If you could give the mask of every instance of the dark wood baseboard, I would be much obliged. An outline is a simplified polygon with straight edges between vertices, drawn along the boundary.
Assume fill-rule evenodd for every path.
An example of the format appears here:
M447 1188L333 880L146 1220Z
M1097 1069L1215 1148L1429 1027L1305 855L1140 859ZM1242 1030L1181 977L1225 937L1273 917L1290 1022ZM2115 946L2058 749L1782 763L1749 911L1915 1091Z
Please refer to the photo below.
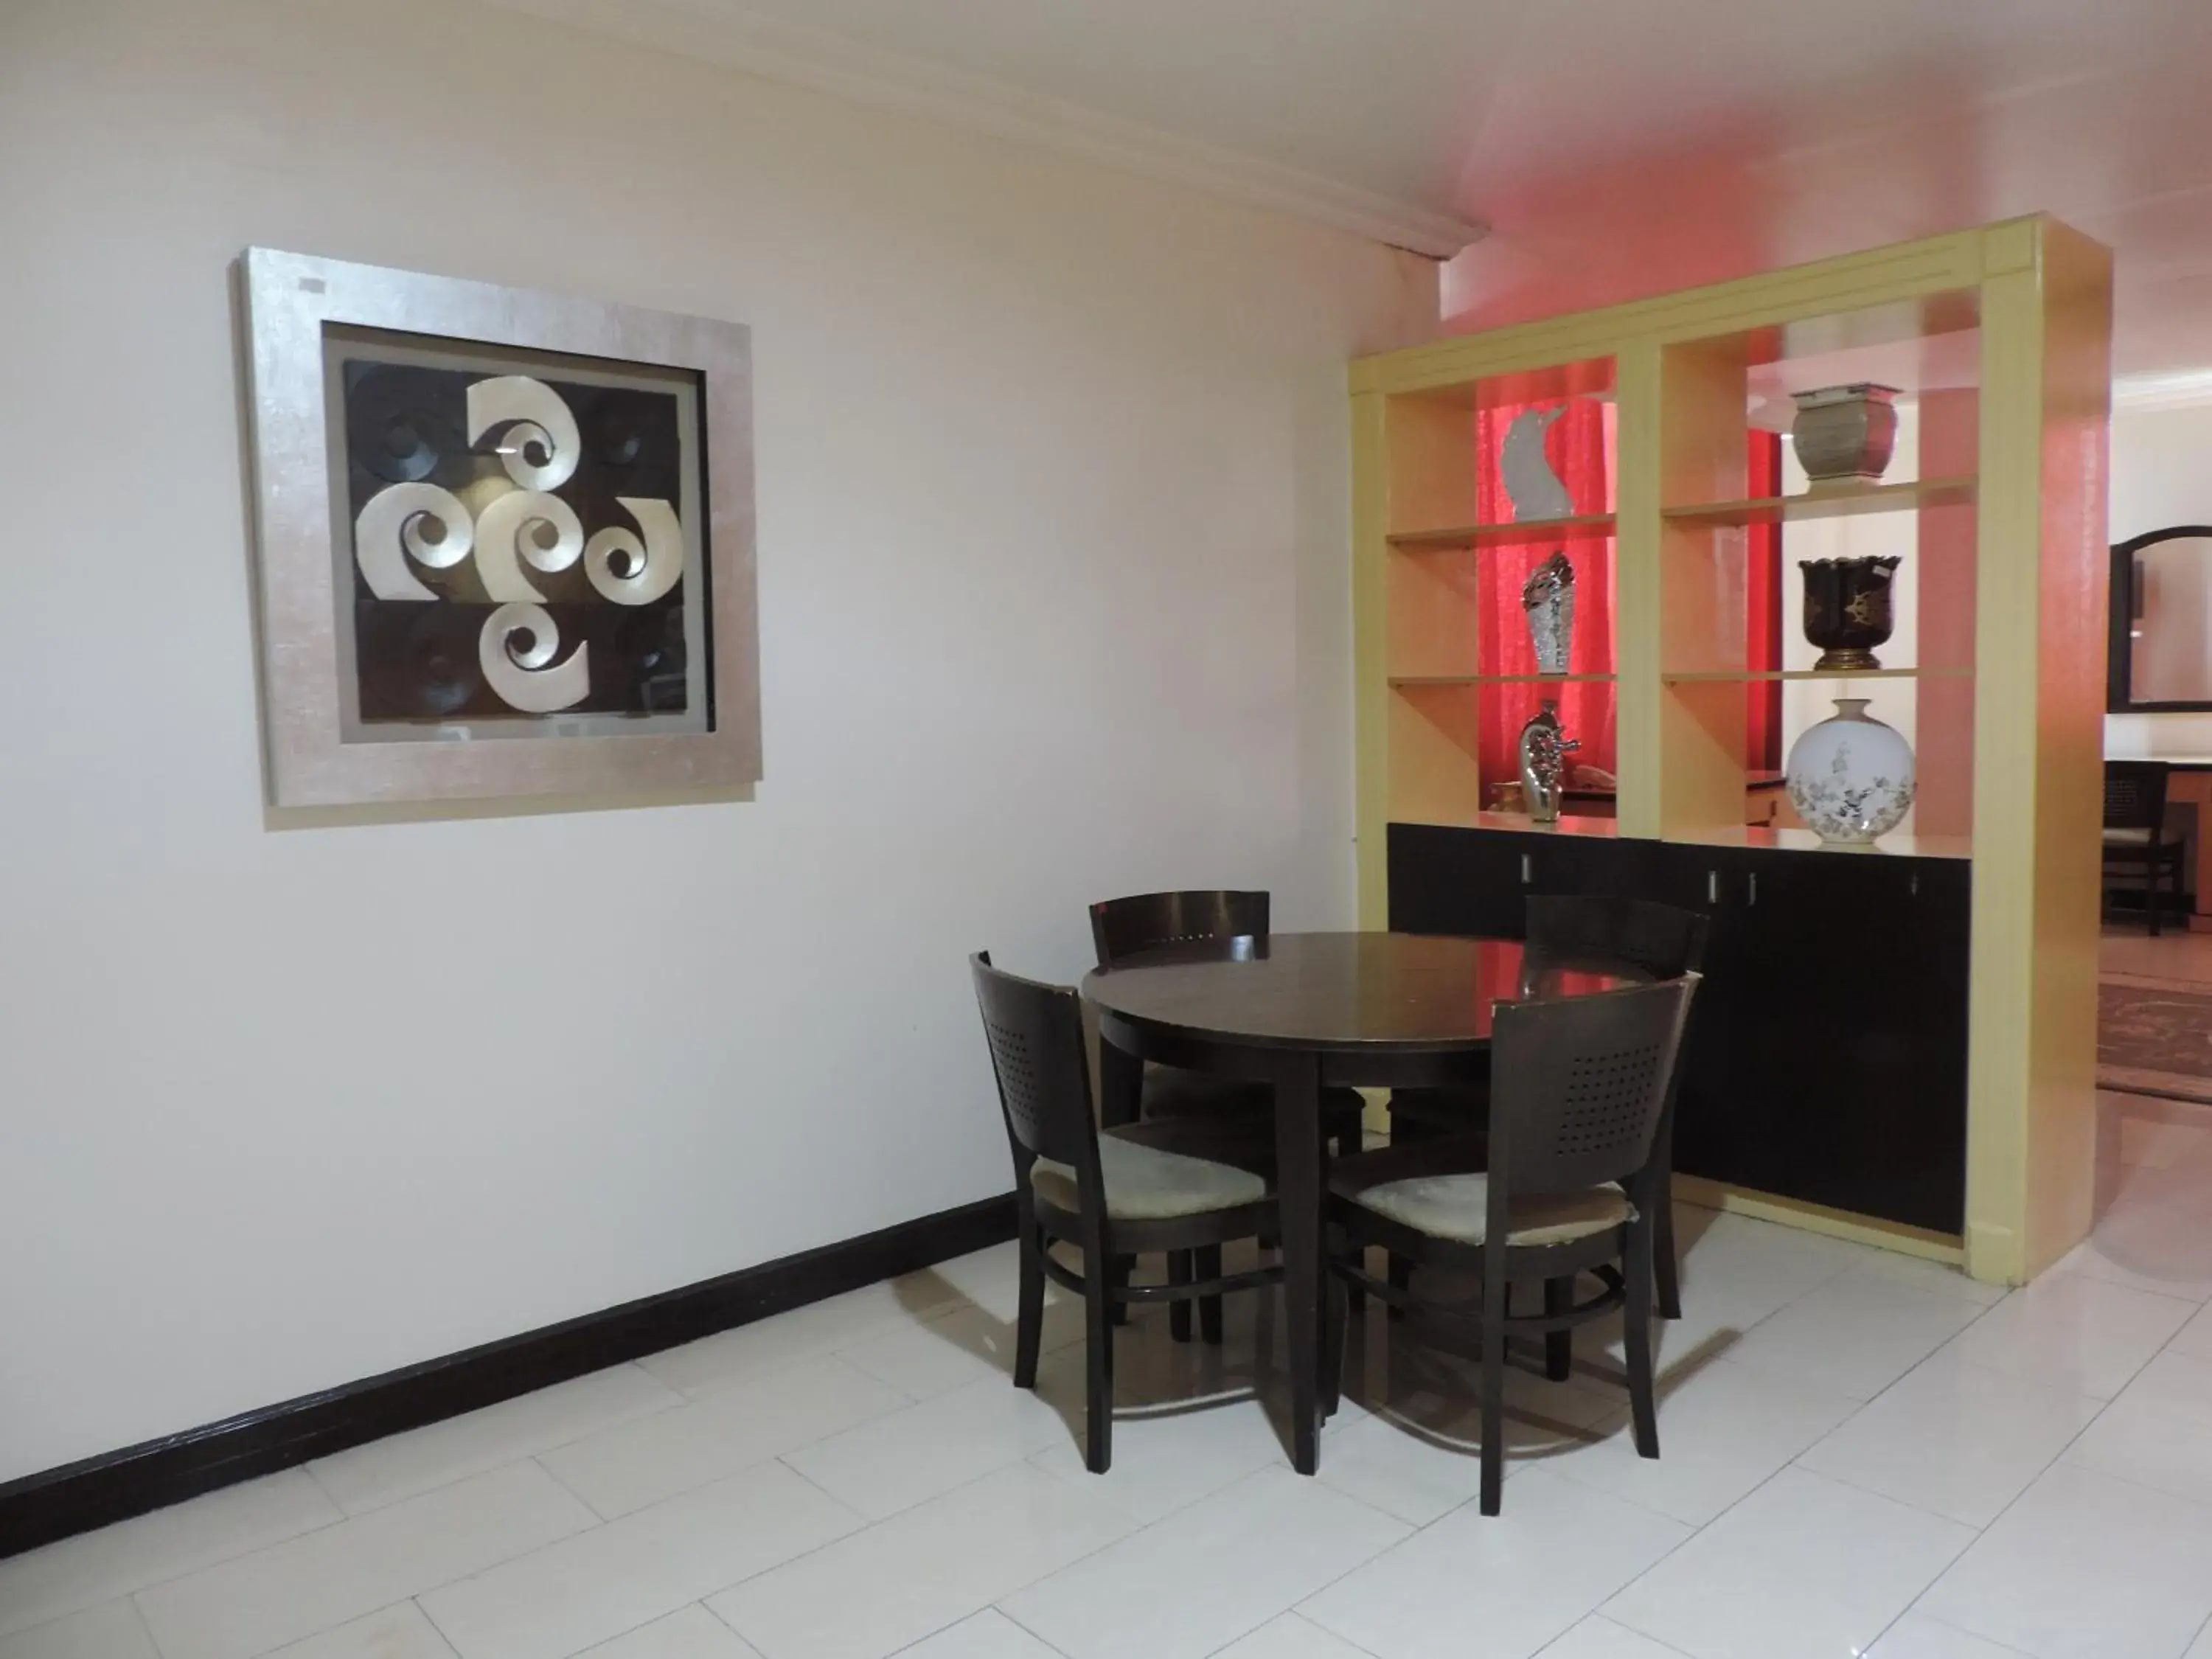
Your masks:
M467 1412L1012 1238L1017 1226L1012 1193L862 1236L0 1485L0 1558L155 1510L210 1491Z

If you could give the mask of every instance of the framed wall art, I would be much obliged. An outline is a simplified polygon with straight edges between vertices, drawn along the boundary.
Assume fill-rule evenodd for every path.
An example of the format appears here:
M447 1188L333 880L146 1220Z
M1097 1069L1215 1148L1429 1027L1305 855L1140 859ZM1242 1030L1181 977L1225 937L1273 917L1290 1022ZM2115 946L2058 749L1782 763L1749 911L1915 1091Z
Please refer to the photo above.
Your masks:
M269 798L280 808L621 791L738 790L760 779L749 330L742 325L255 247L241 259L258 529L258 621Z

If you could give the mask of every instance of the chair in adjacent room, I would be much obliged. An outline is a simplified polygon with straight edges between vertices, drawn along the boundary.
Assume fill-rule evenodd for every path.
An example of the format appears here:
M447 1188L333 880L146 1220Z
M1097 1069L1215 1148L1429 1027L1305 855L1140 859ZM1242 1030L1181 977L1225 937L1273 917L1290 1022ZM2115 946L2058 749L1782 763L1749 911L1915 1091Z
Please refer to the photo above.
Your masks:
M1662 981L1703 970L1710 923L1704 914L1655 902L1602 896L1529 896L1524 905L1526 951L1534 963L1623 962ZM1429 1139L1481 1129L1488 1119L1488 1092L1477 1089L1395 1091L1391 1108L1394 1140L1397 1139L1401 1114L1415 1133L1407 1139ZM1679 1260L1674 1237L1671 1176L1674 1099L1670 1091L1658 1133L1659 1184L1666 1200L1655 1214L1657 1303L1662 1317L1681 1317ZM1553 1369L1563 1370L1565 1343L1553 1344Z
M1657 1146L1698 975L1591 996L1501 1005L1496 1012L1489 1131L1395 1146L1336 1164L1329 1178L1332 1254L1341 1279L1434 1324L1472 1328L1481 1359L1481 1513L1498 1514L1502 1479L1504 1346L1510 1336L1553 1337L1622 1308L1635 1447L1642 1457L1658 1456L1651 1333L1655 1243L1665 1173ZM1480 1279L1480 1301L1472 1308L1441 1308L1420 1298L1420 1273L1406 1287L1370 1276L1362 1264L1366 1246L1381 1246L1396 1260L1456 1270ZM1546 1286L1544 1311L1516 1316L1509 1309L1510 1287ZM1332 1319L1326 1390L1333 1401L1345 1345L1341 1316ZM1601 1288L1580 1303L1571 1299L1579 1275L1592 1275Z
M1223 1271L1222 1246L1278 1229L1276 1202L1266 1175L1210 1155L1220 1139L1205 1122L1136 1124L1100 1131L1096 1121L1079 1000L1075 990L1024 980L994 968L986 952L969 959L1014 1165L1018 1228L1019 1290L1014 1375L1017 1387L1036 1387L1046 1279L1082 1296L1085 1310L1086 1463L1097 1474L1110 1465L1115 1306L1164 1300L1183 1309L1196 1302L1204 1340L1218 1344L1223 1339L1221 1297L1225 1292L1280 1283L1281 1267L1272 1263L1230 1275ZM1133 1284L1110 1266L1120 1257L1155 1253L1167 1256L1170 1272L1165 1284ZM1054 1254L1054 1245L1072 1245L1080 1252L1080 1267L1072 1267Z
M2151 761L2106 761L2104 779L2103 866L2107 876L2133 866L2141 870L2149 934L2160 935L2162 904L2158 884L2161 874L2170 875L2172 901L2178 905L2184 896L2185 840L2169 835L2165 823L2169 770L2166 763Z

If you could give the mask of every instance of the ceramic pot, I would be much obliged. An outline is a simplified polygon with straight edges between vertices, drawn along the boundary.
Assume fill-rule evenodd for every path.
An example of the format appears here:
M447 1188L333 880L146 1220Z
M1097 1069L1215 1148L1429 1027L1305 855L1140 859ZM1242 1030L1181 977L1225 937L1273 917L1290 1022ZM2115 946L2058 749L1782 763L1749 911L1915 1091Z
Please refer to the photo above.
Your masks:
M1553 823L1560 817L1566 754L1580 747L1577 741L1565 739L1558 719L1556 702L1545 698L1538 713L1525 724L1519 737L1517 751L1525 810L1534 823Z
M1872 649L1887 641L1893 629L1892 590L1894 574L1902 561L1896 556L1799 561L1804 580L1803 629L1807 639L1823 651L1813 666L1817 670L1878 669L1881 665Z
M1857 383L1793 394L1798 409L1790 432L1798 462L1813 484L1878 481L1891 459L1899 420L1892 402L1898 389L1871 383Z
M1910 745L1895 729L1866 714L1867 698L1834 699L1837 714L1808 729L1791 747L1785 769L1787 793L1798 815L1827 842L1865 845L1895 827L1912 805L1916 785L1914 759Z

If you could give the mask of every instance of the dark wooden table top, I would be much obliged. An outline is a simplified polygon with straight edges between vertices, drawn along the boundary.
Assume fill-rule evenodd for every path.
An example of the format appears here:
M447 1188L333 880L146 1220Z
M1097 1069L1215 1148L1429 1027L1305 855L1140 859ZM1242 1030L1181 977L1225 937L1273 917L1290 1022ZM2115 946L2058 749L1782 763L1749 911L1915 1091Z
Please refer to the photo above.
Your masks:
M1389 933L1276 933L1266 939L1209 942L1164 948L1087 975L1082 989L1103 1009L1139 1027L1262 1048L1431 1051L1487 1043L1493 1006L1498 1002L1598 994L1643 982L1649 977L1621 964L1540 963L1528 959L1519 941Z

